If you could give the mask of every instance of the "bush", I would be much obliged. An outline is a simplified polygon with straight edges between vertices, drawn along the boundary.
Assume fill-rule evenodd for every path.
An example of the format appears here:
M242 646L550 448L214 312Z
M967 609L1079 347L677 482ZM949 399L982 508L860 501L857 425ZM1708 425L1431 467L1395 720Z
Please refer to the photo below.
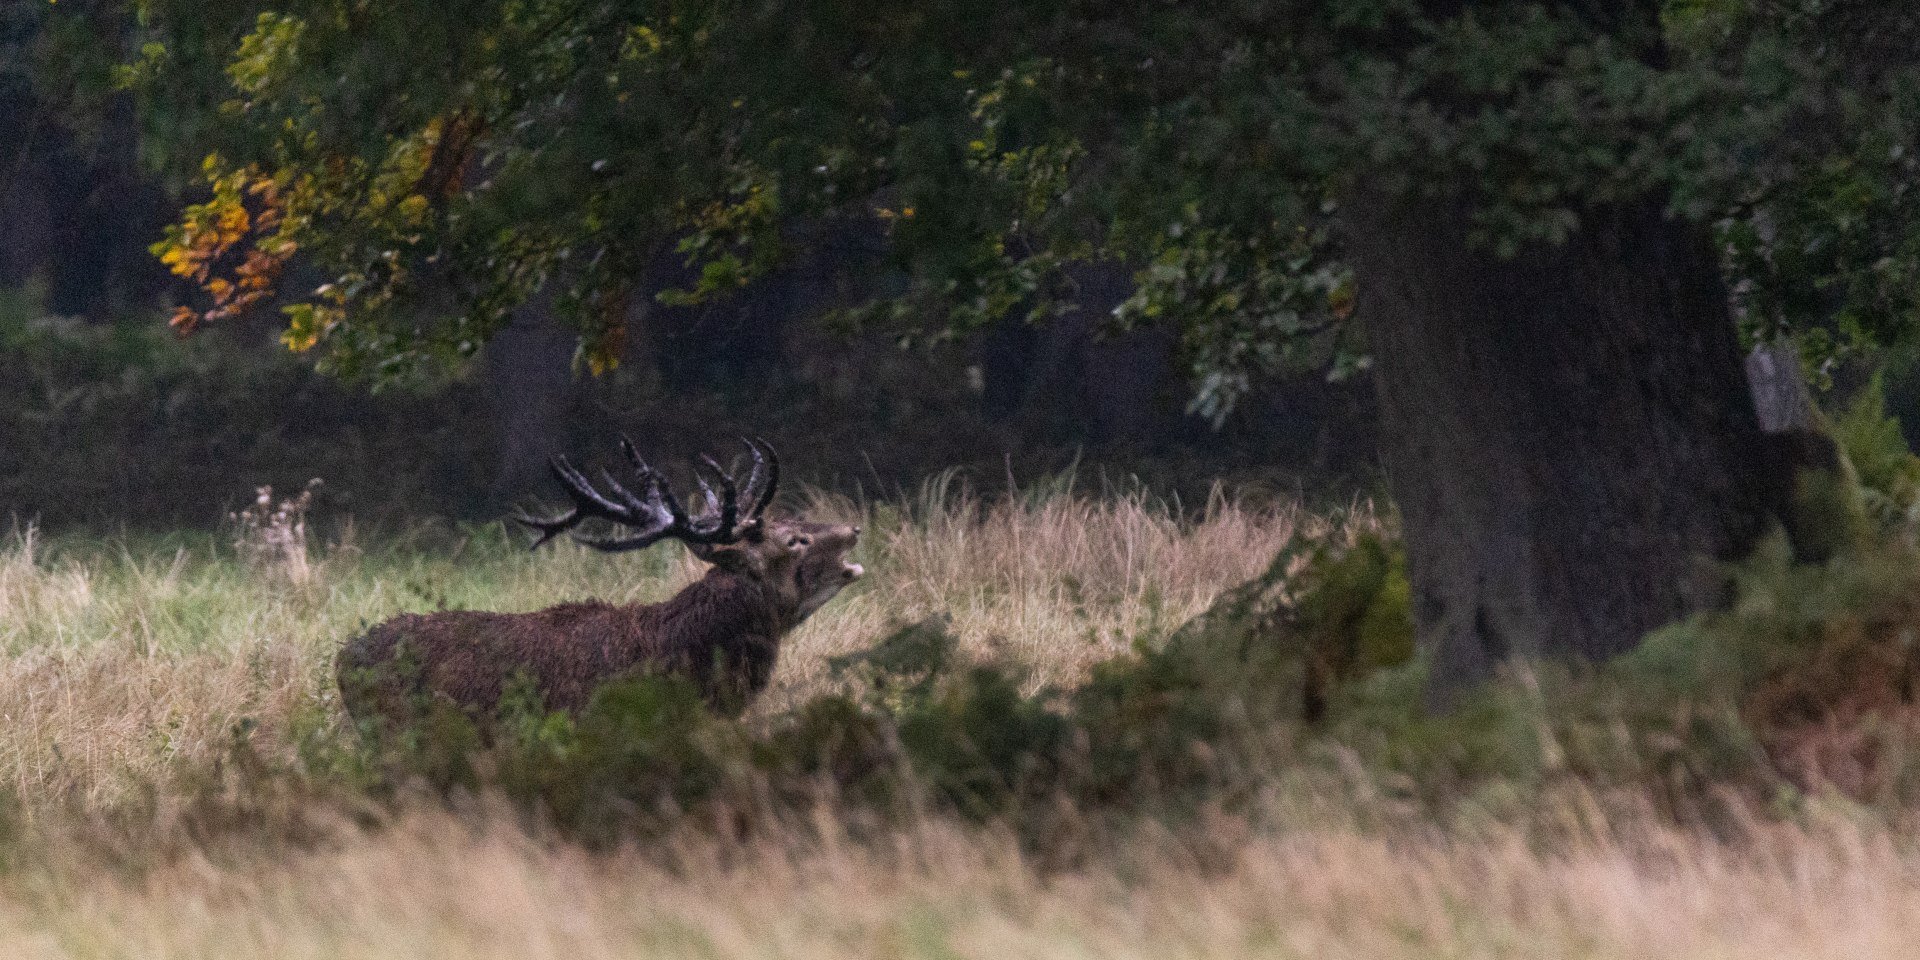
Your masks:
M210 824L244 824L268 797L307 796L313 805L354 807L366 798L383 804L427 792L455 802L479 794L497 794L530 818L583 842L605 844L699 822L749 832L762 816L785 816L826 798L884 816L933 808L968 820L1007 822L1035 842L1046 842L1045 822L1059 809L1095 813L1192 807L1218 782L1217 743L1227 724L1189 657L1150 649L1100 665L1087 685L1070 693L1024 690L1020 678L998 667L964 662L943 618L903 626L839 668L862 683L857 695L821 695L758 727L708 713L690 682L670 676L643 676L604 686L578 715L545 711L530 683L515 684L492 716L472 717L444 703L421 702L413 721L401 727L322 725L300 736L300 756L292 763L274 763L254 752L244 730L222 762L198 815Z
M1913 542L1915 526L1920 525L1920 458L1916 458L1905 441L1900 421L1888 413L1883 379L1876 375L1833 419L1834 437L1853 467L1864 512L1877 526L1882 536L1897 536Z
M1705 705L1719 727L1716 738L1757 749L1772 772L1800 789L1835 789L1858 800L1920 800L1920 780L1908 761L1920 720L1913 701L1920 678L1920 555L1902 544L1879 545L1815 566L1788 563L1785 548L1774 541L1738 570L1738 601L1729 609L1699 616L1651 635L1644 647L1618 665L1624 681L1669 698Z

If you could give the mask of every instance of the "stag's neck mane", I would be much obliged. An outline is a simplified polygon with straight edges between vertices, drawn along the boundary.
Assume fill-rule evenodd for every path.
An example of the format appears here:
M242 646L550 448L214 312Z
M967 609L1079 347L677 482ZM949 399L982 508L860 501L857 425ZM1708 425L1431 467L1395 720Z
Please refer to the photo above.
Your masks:
M765 579L715 567L667 601L636 608L641 615L653 620L660 627L691 642L718 644L735 637L758 636L774 641L793 627L798 619L798 599L791 592L777 589Z

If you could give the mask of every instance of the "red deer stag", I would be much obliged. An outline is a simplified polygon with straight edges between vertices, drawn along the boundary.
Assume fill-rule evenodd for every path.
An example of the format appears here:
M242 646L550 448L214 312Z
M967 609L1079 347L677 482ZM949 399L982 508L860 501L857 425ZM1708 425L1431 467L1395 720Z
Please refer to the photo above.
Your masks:
M344 645L336 661L343 702L355 721L404 720L438 699L480 717L493 712L505 687L519 675L531 681L548 709L578 711L598 687L613 679L647 673L672 673L692 680L711 709L737 715L768 685L783 636L864 572L846 559L860 531L857 526L763 519L778 486L778 460L770 449L748 441L753 467L743 486L708 456L701 459L718 482L718 493L700 476L706 510L690 518L665 481L623 438L621 447L636 473L638 496L603 471L603 492L561 456L549 465L574 505L558 517L542 518L520 513L514 518L538 533L535 548L593 518L627 529L624 536L603 539L571 534L578 541L603 552L631 552L671 538L680 541L712 568L699 580L660 604L615 605L596 601L567 603L526 614L461 611L400 615Z

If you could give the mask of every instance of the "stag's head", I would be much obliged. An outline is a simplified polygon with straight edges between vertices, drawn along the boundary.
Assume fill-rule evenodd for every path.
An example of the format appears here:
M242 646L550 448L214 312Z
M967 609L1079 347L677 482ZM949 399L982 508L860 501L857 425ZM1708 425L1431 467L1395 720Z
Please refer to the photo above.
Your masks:
M861 528L852 525L819 523L791 520L774 524L774 537L786 540L799 554L792 575L798 603L798 618L805 618L830 600L842 589L864 574L861 564L847 560L847 555L854 547Z
M797 619L807 616L864 573L862 566L845 559L858 538L859 527L791 519L768 520L764 515L778 488L780 462L767 444L746 440L752 469L743 483L709 456L701 456L700 464L713 480L696 469L703 509L690 515L659 473L642 459L631 442L622 437L621 448L632 469L634 485L630 488L603 470L598 488L561 455L549 461L554 475L574 505L557 517L541 518L522 513L515 519L539 533L532 547L537 548L563 532L589 547L606 552L638 550L669 538L681 541L700 559L729 574L762 583L793 603ZM574 528L594 518L607 522L621 532L607 537L582 536Z

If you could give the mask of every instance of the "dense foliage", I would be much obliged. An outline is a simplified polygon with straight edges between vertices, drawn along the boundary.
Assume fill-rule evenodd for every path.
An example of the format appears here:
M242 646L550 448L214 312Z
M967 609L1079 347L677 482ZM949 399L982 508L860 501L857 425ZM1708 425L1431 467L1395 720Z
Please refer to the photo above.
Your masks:
M213 198L191 208L160 252L212 302L180 311L180 326L222 318L265 297L296 250L324 269L324 283L294 291L285 341L341 373L382 381L429 375L476 352L535 288L553 289L581 335L584 363L599 371L618 360L637 276L668 251L690 267L680 300L730 291L833 218L880 224L899 282L858 290L908 329L963 327L1017 308L1044 311L1070 259L1119 257L1140 271L1122 320L1175 324L1185 332L1207 410L1220 415L1261 374L1299 361L1351 370L1344 324L1355 294L1340 254L1341 205L1358 196L1410 197L1471 219L1478 241L1499 252L1566 237L1589 208L1670 195L1675 215L1716 227L1752 331L1813 330L1820 351L1902 335L1914 309L1915 15L1890 3L1674 0L1656 22L1617 4L1263 1L1202 10L1147 4L696 4L519 0L443 5L143 1L144 55L127 73L172 136L176 164L203 165Z

